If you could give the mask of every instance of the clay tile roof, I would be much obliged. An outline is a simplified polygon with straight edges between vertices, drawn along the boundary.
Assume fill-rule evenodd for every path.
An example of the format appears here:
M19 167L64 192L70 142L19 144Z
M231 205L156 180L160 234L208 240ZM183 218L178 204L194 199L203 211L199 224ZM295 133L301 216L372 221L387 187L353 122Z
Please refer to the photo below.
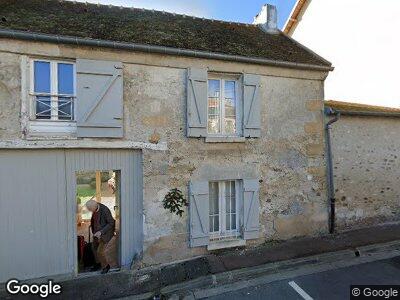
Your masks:
M0 29L7 29L57 35L150 45L211 52L255 58L264 58L269 60L329 67L330 63L313 53L282 33L270 34L263 31L256 25L219 21L176 14L150 10L93 4L79 2L52 0L1 0L0 11Z
M325 106L331 108L335 110L346 112L369 112L390 113L400 113L400 108L395 108L369 105L356 103L338 101L330 100L329 101L325 101Z

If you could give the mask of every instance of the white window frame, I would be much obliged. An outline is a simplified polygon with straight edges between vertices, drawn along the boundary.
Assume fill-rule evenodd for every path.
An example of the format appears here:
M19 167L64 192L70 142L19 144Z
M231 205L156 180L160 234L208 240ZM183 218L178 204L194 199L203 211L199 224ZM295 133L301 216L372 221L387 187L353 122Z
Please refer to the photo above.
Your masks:
M76 66L74 61L62 60L55 60L36 58L30 59L30 87L29 94L30 102L29 100L30 112L30 120L50 122L75 122L76 112ZM51 119L36 119L36 98L37 94L34 90L34 62L46 62L50 63L50 90L51 112ZM58 97L63 96L62 94L58 94L58 63L72 64L73 68L74 93L73 96L73 113L74 119L70 120L58 120Z
M241 119L242 111L241 104L242 106L241 95L242 90L240 76L238 75L227 74L209 73L207 83L207 135L211 137L237 137L242 136L242 124ZM208 112L208 88L209 90L208 80L219 80L220 84L220 110L219 115L220 133L210 133L208 130L209 113ZM235 81L235 94L236 98L235 100L236 128L236 132L232 134L233 133L225 133L225 108L224 104L225 100L225 96L224 81Z
M75 134L77 129L76 120L66 120L36 119L36 106L34 88L34 61L39 61L59 63L67 63L73 65L74 81L74 117L76 117L76 91L77 85L76 68L76 64L75 60L51 58L35 56L31 57L24 55L21 58L21 93L22 97L21 112L21 123L22 131L27 139L58 138L76 139ZM50 74L52 80L57 80L57 76L55 79ZM54 86L58 86L56 81Z
M214 231L209 233L211 242L212 241L231 239L236 239L240 238L240 228L239 226L241 218L240 217L240 204L239 204L242 199L240 192L240 180L223 180L221 181L210 181L210 183L218 183L218 193L219 223L219 227L218 231ZM236 229L232 230L226 230L226 217L227 213L226 208L226 200L225 198L226 182L235 182L235 200L236 222Z

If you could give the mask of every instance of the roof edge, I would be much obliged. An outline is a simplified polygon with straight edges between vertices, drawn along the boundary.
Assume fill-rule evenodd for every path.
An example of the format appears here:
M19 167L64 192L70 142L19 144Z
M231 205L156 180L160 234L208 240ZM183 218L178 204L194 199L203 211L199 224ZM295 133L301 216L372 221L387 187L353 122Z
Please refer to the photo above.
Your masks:
M325 107L328 107L337 112L340 112L341 115L356 116L366 116L387 117L396 117L396 118L400 117L400 109L396 108L380 106L371 105L349 102L330 100L326 100L324 103Z
M246 63L257 64L296 69L322 71L331 71L335 68L331 66L325 66L301 63L297 63L284 61L278 61L256 57L250 57L235 55L230 55L221 53L204 51L183 49L170 47L122 42L118 42L107 40L84 38L38 33L0 28L0 38L8 38L41 42L45 42L63 44L68 44L84 46L101 47L107 48L128 50L133 51L181 56L190 57L222 60Z
M299 22L301 20L301 16L303 15L305 10L308 6L310 4L311 0L297 0L297 1L292 10L283 28L283 30L287 35L291 35Z
M339 115L350 116L355 116L374 117L383 117L400 118L400 113L396 113L392 112L393 113L387 112L377 112L357 111L349 111L337 109L333 109L334 112L337 112L341 114Z
M334 69L334 67L332 67L332 63L321 56L319 55L315 52L309 48L302 44L286 33L282 31L280 32L283 34L294 43L301 48L302 48L306 51L318 58L327 64L329 64L331 67L333 71Z

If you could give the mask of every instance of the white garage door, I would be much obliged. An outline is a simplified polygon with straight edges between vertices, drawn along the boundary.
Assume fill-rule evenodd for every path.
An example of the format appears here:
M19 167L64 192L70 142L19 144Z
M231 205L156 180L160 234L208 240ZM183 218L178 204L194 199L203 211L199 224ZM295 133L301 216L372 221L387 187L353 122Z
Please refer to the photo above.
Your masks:
M51 276L61 274L75 275L77 271L76 216L76 172L86 170L119 170L121 175L121 267L129 267L133 259L142 249L142 217L142 168L141 151L127 150L76 150L0 150L0 282L4 282L11 278L26 279Z
M65 170L65 156L63 151L53 150L33 150L27 151L11 150L9 151L0 151L0 268L0 282L4 282L12 277L23 279L56 274L68 273L68 251L66 234L67 230Z

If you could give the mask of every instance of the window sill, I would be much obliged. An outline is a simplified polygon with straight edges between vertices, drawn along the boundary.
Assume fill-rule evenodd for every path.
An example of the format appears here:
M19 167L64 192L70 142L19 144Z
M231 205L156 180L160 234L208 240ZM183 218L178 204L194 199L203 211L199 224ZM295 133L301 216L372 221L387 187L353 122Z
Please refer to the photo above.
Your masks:
M245 137L230 137L226 136L228 137L206 137L205 140L206 143L243 143L247 140L246 139Z
M39 137L43 136L47 137L51 136L52 137L59 137L63 138L67 137L71 137L75 134L77 129L76 122L72 121L68 121L62 120L58 121L46 120L30 120L28 124L28 137Z
M214 241L210 241L210 243L207 247L208 252L209 251L227 248L239 247L247 245L246 244L246 240L242 239L235 239L231 240L223 240L217 241L219 240Z

